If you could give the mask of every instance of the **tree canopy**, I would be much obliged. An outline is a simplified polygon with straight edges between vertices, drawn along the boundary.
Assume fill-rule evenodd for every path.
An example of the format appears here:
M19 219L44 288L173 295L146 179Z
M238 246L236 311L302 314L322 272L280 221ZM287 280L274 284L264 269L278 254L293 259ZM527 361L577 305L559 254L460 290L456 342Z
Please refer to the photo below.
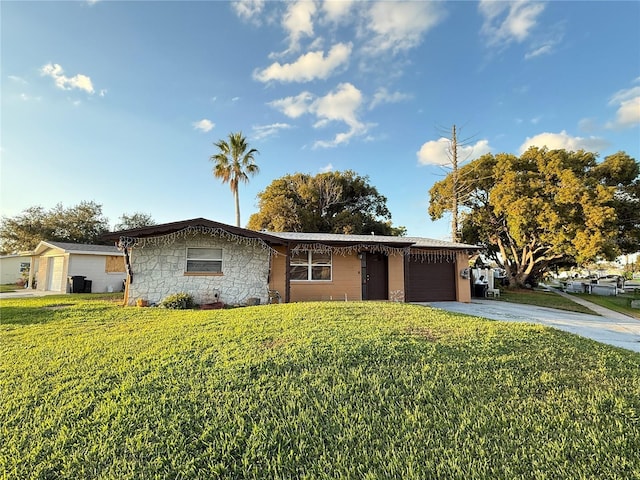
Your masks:
M496 155L488 154L460 168L457 179L459 196L458 201L462 210L461 237L463 242L484 244L489 256L506 270L511 284L517 287L536 280L553 265L567 262L580 264L600 258L611 259L620 254L638 251L640 235L640 184L638 163L622 151L610 156L598 163L596 154L584 151L551 150L532 147L519 157L504 153ZM435 220L452 211L453 180L448 176L430 189L429 215Z
M213 175L224 183L229 183L235 202L236 226L240 227L240 215L239 194L238 187L240 182L247 183L250 175L253 176L259 172L259 168L255 161L255 155L259 153L255 148L249 149L246 139L240 131L236 133L230 133L228 141L223 139L213 144L217 147L218 152L210 157L210 161L214 162Z
M46 210L40 206L29 207L20 214L13 217L3 217L0 226L0 250L4 253L15 253L21 251L34 249L41 240L60 241L75 243L99 243L99 237L109 230L109 222L102 212L102 206L94 202L89 202L82 202L75 206L66 209L61 203L50 210Z
M274 180L265 190L258 194L259 211L249 218L248 228L256 230L311 232L354 234L404 235L406 231L403 227L393 227L391 223L391 215L386 205L387 199L369 184L369 177L361 176L350 170L342 172L328 172L315 175L297 173Z
M125 213L120 216L119 221L114 227L115 231L132 229L156 225L155 221L150 214L140 212L136 212L132 214L127 214Z

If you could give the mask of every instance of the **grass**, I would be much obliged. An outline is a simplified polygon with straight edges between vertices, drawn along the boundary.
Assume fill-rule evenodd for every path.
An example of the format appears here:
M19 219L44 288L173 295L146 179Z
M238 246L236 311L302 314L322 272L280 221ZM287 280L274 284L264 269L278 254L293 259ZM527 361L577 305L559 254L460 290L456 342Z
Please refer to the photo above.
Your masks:
M495 322L407 304L368 302L286 304L211 311L173 311L151 308L122 308L108 298L63 296L0 300L0 478L33 479L57 478L144 479L240 478L353 479L640 478L640 355L541 326Z
M640 293L632 294L626 293L624 294L620 294L616 296L609 296L582 294L572 294L606 308L635 317L636 318L640 319L640 309L631 309L631 300L640 300Z
M576 303L555 293L546 291L522 289L515 290L501 289L501 295L497 299L508 302L540 306L596 315L595 312L584 306Z
M15 292L18 288L22 288L24 287L19 287L15 284L0 284L0 293L2 293Z

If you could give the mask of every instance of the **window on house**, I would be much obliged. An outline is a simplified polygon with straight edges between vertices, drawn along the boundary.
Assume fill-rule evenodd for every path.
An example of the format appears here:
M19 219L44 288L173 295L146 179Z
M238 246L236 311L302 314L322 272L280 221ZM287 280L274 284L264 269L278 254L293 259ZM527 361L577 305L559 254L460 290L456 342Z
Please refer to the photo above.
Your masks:
M331 253L309 252L297 252L292 254L290 261L290 276L291 280L306 281L330 281L332 277L332 260Z
M222 273L222 249L218 248L187 248L187 259L186 272L191 273Z

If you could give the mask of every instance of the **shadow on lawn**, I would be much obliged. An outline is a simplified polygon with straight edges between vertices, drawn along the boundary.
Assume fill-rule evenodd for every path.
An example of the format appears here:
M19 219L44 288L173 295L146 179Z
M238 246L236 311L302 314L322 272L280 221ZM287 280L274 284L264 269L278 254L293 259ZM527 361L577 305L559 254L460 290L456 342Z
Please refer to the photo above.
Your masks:
M65 309L74 305L67 303L61 303L57 304L51 304L42 306L32 307L3 306L0 315L0 325L26 325L47 323L58 318L57 311Z

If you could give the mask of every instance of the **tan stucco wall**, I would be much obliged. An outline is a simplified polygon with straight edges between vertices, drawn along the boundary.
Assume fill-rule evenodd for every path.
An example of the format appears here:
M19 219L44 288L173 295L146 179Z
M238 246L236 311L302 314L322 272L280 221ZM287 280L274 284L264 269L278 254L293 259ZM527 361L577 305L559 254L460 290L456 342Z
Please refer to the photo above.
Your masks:
M356 254L346 255L336 254L332 255L332 281L291 281L290 301L335 300L343 301L348 300L362 300L362 290L361 261ZM390 255L388 259L388 299L396 301L404 301L404 258L400 255ZM278 291L283 299L285 298L285 269L286 263L285 249L281 248L277 250L282 254L272 258L270 289Z
M321 300L362 300L360 261L356 254L347 255L333 254L332 259L332 281L291 281L290 302ZM281 255L273 256L271 262L270 289L278 291L284 302L285 294L286 257L284 248L279 248Z
M469 269L469 255L466 253L458 253L456 257L456 273L455 277L456 281L456 298L458 302L471 303L471 288L469 279L462 278L461 273L464 269Z
M405 302L404 277L404 255L390 255L388 258L388 299L397 302Z
M362 300L361 260L355 255L344 255L334 254L332 257L333 267L332 281L300 282L302 281L291 281L290 302L321 300ZM388 260L388 299L392 301L405 302L404 280L404 257L400 255L389 255ZM283 302L285 298L285 269L286 263L285 248L276 249L282 254L271 258L270 289L278 291ZM456 258L456 273L455 277L456 299L461 302L471 302L471 290L469 280L461 277L460 273L463 269L468 267L469 257L466 253L457 253Z
M270 261L269 282L269 290L279 291L283 302L285 297L285 250L283 246L279 248L275 248L281 255L271 255Z

